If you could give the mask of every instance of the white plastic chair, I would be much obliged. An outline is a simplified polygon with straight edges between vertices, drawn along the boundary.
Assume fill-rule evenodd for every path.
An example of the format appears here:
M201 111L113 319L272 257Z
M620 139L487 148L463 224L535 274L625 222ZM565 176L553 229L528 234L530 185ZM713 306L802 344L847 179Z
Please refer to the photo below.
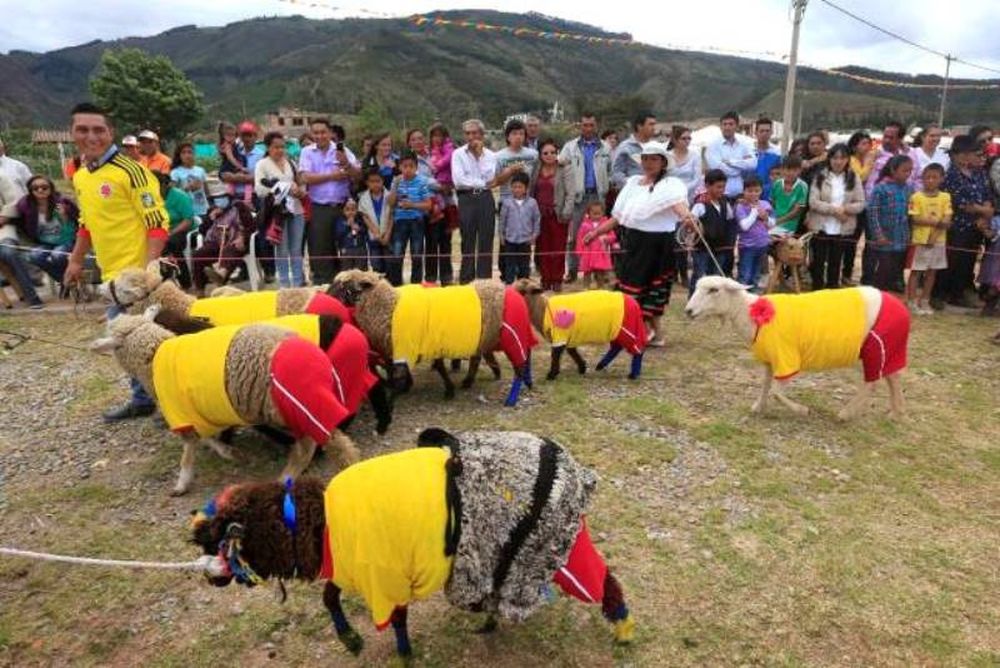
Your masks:
M263 275L262 267L259 263L256 252L256 240L259 232L255 231L250 235L248 253L243 257L243 261L247 269L251 291L257 291L263 283L262 275Z

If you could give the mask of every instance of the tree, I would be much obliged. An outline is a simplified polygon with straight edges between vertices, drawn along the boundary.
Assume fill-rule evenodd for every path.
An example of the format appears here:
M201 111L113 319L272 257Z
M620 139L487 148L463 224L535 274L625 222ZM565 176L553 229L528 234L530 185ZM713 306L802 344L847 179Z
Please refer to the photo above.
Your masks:
M117 51L107 50L103 53L97 74L90 80L90 90L96 102L107 110L120 127L130 129L152 129L165 139L177 138L203 115L202 94L192 82L165 56L154 56L138 49L122 49Z

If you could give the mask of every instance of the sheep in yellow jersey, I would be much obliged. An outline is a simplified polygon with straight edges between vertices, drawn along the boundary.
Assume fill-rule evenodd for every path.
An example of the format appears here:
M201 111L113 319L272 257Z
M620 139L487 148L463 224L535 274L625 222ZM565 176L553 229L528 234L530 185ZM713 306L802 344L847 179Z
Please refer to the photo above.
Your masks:
M156 307L141 316L122 316L108 323L108 336L93 343L94 350L113 353L121 366L136 378L156 400L170 429L184 437L184 450L175 494L185 494L192 481L195 448L200 438L222 455L228 451L211 439L228 427L252 424L265 424L288 429L296 439L282 476L298 476L311 461L316 446L331 443L342 466L357 460L357 452L350 440L337 429L350 413L335 393L331 363L324 351L287 329L269 325L218 327L179 337L154 323Z

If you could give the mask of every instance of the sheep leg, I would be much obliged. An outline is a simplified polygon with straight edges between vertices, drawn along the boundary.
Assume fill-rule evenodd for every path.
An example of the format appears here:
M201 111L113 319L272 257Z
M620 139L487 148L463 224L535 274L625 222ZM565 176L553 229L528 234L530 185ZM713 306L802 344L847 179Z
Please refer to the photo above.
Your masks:
M227 444L213 438L204 439L206 445L222 458L231 461L235 460L231 447Z
M484 354L483 359L492 372L495 380L499 380L502 376L501 367L493 351L489 351Z
M392 388L395 393L400 394L406 393L411 389L413 382L411 373L407 364L402 362L392 364L389 373L389 381Z
M614 625L614 631L615 641L620 644L630 643L634 638L635 624L627 606L621 585L608 569L604 581L604 595L602 601L602 613L606 619Z
M452 359L450 365L452 371L458 371L461 369L462 359Z
M184 494L189 490L193 477L193 471L196 451L199 439L193 433L184 436L184 443L180 466L180 470L177 482L171 494L174 496L179 496Z
M778 283L778 281L782 268L782 264L776 259L769 277L765 293L772 293L775 289Z
M898 372L884 377L889 387L890 395L890 418L895 419L899 419L903 417L904 413L904 403L901 384L901 380Z
M351 627L341 605L341 590L332 581L328 581L325 586L323 594L323 601L331 616L338 638L349 652L356 656L362 651L364 644L362 637Z
M516 373L507 397L504 403L505 407L512 407L516 406L523 383L524 383L522 373Z
M474 383L482 357L478 354L469 358L469 368L467 373L461 384L463 389L469 389Z
M553 380L557 378L560 372L561 359L564 348L564 346L553 346L551 349L551 362L550 369L547 375L547 380Z
M797 295L801 293L800 265L794 265L791 270L794 290Z
M608 367L620 353L624 348L618 344L612 343L605 354L598 363L595 370L602 371Z
M783 381L779 380L778 383L773 384L773 392L775 397L795 414L801 416L807 415L809 411L808 407L792 400L784 394L783 387L787 381Z
M582 375L586 373L588 366L576 347L567 347L567 352L572 360L576 363L578 373Z
M445 399L453 399L455 395L455 386L450 377L444 363L443 359L439 358L433 361L432 367L441 377L445 386Z
M521 376L526 386L531 389L533 385L532 368L531 351L529 350L526 355L526 360L522 369L515 372Z
M862 381L855 394L845 407L838 413L838 418L845 421L854 418L865 406L870 400L871 395L875 384Z
M771 391L772 379L773 379L771 367L768 365L764 365L763 368L761 391L757 401L752 406L750 411L754 414L762 414L766 409Z
M279 481L288 478L296 479L301 475L311 462L316 448L316 442L309 437L304 437L295 441L289 452L288 460L284 469L279 477Z
M339 468L342 469L346 468L360 460L360 452L350 438L338 427L331 435L327 445L331 451ZM311 454L306 464L312 460ZM315 443L312 450L315 451Z
M630 371L628 378L631 380L636 380L640 378L643 358L643 352L632 356Z
M407 624L408 608L405 606L398 606L393 612L391 618L391 622L396 639L397 652L400 657L406 658L412 656L412 649L409 638Z
M376 432L381 435L386 433L392 421L392 404L384 381L379 379L376 383L369 391L368 398L376 418Z

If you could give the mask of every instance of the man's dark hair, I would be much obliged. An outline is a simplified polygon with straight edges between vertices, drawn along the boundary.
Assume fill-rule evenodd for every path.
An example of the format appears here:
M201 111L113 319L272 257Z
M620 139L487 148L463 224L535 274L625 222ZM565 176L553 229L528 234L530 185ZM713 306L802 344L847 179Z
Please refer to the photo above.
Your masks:
M906 130L906 126L902 122L893 120L888 122L884 125L884 129L892 128L896 128L898 130L899 138L901 139L905 136Z
M580 115L580 119L587 118L593 118L596 122L597 118L597 115L591 111L589 110L584 110Z
M310 126L315 125L322 125L326 126L329 130L333 131L333 127L330 120L325 117L320 117L311 119Z
M518 119L512 119L505 125L504 132L505 140L509 141L509 137L512 132L519 130L526 131L526 126L524 122Z
M752 188L763 188L762 183L760 179L755 175L750 175L744 178L744 190Z
M104 109L91 102L82 102L75 105L70 112L71 117L80 114L91 114L100 115L106 119L110 124L110 120L108 114Z
M737 112L733 111L728 111L720 117L720 123L729 120L734 120L738 125L740 121L740 118Z
M284 135L279 131L270 131L264 135L263 142L265 147L269 148L272 142L278 139L285 139Z
M791 169L801 169L802 165L802 159L798 156L789 154L784 157L781 162L781 167Z
M370 167L364 171L362 178L365 182L372 176L377 176L381 182L382 178L382 175L377 167Z
M528 175L523 172L517 172L511 177L510 182L511 184L518 183L525 185L527 187L530 183L530 179Z
M942 164L935 162L931 163L924 167L922 174L923 176L929 172L933 172L937 173L944 178L945 170Z
M704 179L706 186L710 186L721 181L721 182L725 182L727 178L724 172L719 169L711 169L706 172Z
M756 120L756 127L759 127L763 125L769 126L773 128L773 122L770 118L762 117Z
M633 132L637 131L641 126L645 124L646 120L651 118L655 120L656 116L652 113L647 111L643 111L637 114L636 114L633 120L632 125Z

